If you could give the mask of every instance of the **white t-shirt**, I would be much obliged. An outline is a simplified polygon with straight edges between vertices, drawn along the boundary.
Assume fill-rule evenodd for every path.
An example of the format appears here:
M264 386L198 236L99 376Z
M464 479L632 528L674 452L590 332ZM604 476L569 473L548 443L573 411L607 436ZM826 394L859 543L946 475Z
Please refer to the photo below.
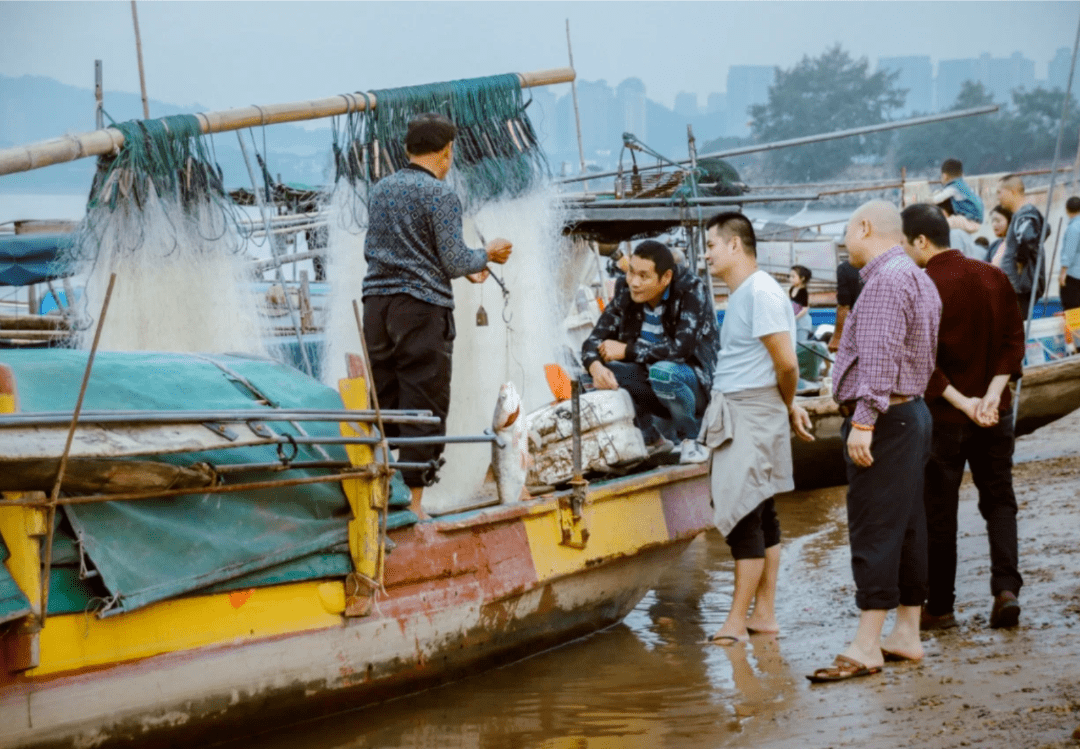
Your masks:
M778 384L771 356L760 338L769 334L787 331L794 350L796 338L796 324L792 304L787 294L769 274L759 270L750 276L729 296L720 335L721 347L713 380L713 390L728 393Z

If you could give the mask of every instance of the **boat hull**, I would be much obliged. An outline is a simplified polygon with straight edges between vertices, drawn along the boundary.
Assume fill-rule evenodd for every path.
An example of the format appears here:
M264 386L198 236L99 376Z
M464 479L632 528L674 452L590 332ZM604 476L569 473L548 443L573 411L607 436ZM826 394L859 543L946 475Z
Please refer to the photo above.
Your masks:
M558 502L542 500L434 521L392 534L397 546L387 559L386 591L367 617L339 617L337 625L250 641L233 641L42 676L24 676L0 686L0 746L21 747L120 745L145 742L193 743L252 733L253 724L264 730L278 724L362 706L478 672L482 669L549 648L621 621L711 520L705 471L696 466L621 480L591 494L585 513L591 533L585 550L560 545ZM175 621L174 626L199 626L196 622Z

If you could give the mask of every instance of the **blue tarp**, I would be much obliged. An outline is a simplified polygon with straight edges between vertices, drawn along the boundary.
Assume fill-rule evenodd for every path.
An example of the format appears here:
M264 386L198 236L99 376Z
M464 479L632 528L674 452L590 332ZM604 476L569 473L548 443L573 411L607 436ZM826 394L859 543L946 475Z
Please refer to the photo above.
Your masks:
M66 275L55 262L58 253L71 246L73 234L28 234L0 237L0 285L21 286L41 282Z
M132 610L155 601L186 594L315 555L338 551L347 540L348 504L338 483L329 483L241 493L205 494L174 498L64 506L69 522L113 601L109 614ZM256 402L257 395L240 381L246 381L276 408L341 408L339 393L277 362L241 356L98 352L83 409L143 409L156 410L251 409L254 417L267 407ZM0 351L0 360L14 369L22 411L72 410L74 406L86 362L87 351L55 350ZM158 456L154 459L185 466L202 461L217 465L276 461L276 448L263 446L233 450ZM304 422L304 430L313 435L338 435L338 423ZM281 474L249 472L232 482L281 478ZM314 449L300 445L296 461L322 459ZM343 447L325 446L332 459L345 460ZM297 431L283 422L273 422L274 430L297 435ZM338 575L342 560L319 567ZM290 476L316 475L327 471L290 471Z

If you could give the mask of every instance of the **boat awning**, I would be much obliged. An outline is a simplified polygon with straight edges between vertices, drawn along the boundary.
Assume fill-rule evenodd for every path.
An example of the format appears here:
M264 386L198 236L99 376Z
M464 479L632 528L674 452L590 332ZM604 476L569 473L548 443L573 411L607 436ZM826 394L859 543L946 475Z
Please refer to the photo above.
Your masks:
M22 286L46 281L66 275L55 261L59 253L72 245L73 234L24 234L0 237L0 285L13 286Z
M262 571L254 579L273 582L316 574L338 574L349 565L347 553L340 551L347 542L348 503L338 482L239 493L196 494L173 498L102 502L63 506L79 551L99 573L108 596L104 616L138 608L153 602L211 589ZM85 396L84 410L222 410L251 409L253 418L269 408L342 409L339 393L283 364L266 359L231 355L206 355L136 352L98 352ZM0 351L0 361L14 370L21 411L72 411L88 356L86 351L50 349ZM186 466L202 461L217 465L276 462L276 447L264 446L153 456L152 460ZM338 436L338 423L303 422L308 435ZM310 445L299 444L295 461L324 459ZM244 472L243 481L263 481L281 477L280 473ZM346 460L343 447L328 444L324 448L332 460ZM296 428L285 422L273 422L274 431L300 436ZM290 478L328 473L324 468L290 471ZM334 554L333 564L312 565L311 558ZM285 569L303 560L306 571ZM260 394L270 405L257 401Z

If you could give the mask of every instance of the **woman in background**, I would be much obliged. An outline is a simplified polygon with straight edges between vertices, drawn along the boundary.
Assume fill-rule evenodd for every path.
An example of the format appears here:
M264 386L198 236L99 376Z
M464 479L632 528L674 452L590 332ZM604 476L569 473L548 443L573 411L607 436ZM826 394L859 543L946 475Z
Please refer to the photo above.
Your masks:
M1004 241L1013 213L999 204L990 211L990 223L996 239L990 243L985 260L1000 268L1001 264L1001 258L1004 252Z
M809 341L813 335L814 326L809 312L808 283L812 276L812 272L807 267L800 265L796 265L791 268L789 278L789 296L792 302L795 314L798 341Z

